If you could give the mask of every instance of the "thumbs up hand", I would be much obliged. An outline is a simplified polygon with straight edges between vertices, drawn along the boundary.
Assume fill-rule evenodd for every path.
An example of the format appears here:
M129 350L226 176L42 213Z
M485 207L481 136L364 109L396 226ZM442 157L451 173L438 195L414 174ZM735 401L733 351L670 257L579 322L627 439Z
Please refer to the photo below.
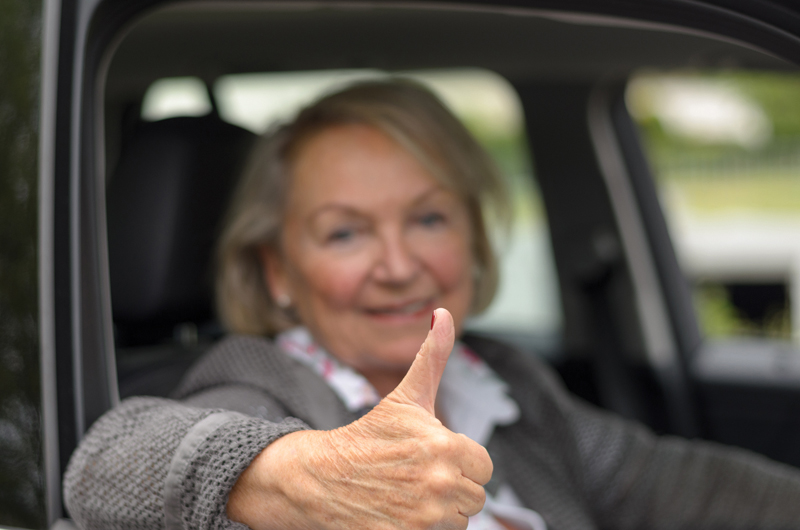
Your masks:
M492 462L484 448L466 437L449 431L435 416L434 408L438 386L455 338L452 316L446 309L436 309L433 327L401 384L369 413L354 423L332 431L303 431L290 434L269 445L245 472L232 490L228 505L228 516L257 530L271 528L384 529L465 529L469 518L482 509L485 499L483 486L492 476Z
M420 500L411 503L401 520L410 528L466 528L467 518L481 510L486 499L482 486L491 479L492 463L485 449L465 436L451 432L435 417L435 404L438 387L455 339L455 334L452 317L446 309L437 309L434 325L402 383L370 413L360 420L341 429L352 452L362 446L364 442L377 442L375 454L364 454L365 459L383 468L380 479L384 487L410 490L404 494ZM392 496L399 497L399 491L389 492ZM415 519L419 524L408 524Z

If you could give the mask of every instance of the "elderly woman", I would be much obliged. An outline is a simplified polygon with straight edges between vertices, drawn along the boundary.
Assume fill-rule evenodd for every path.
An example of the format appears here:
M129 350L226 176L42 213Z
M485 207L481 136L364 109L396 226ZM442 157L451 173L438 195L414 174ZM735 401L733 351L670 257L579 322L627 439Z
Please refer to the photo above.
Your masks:
M65 478L66 505L81 528L342 528L586 529L607 528L792 528L800 521L800 476L796 471L745 452L653 435L645 429L593 408L567 395L547 367L500 344L474 338L459 342L466 316L486 308L496 288L497 271L484 224L484 211L504 212L502 185L489 159L458 121L426 89L402 80L359 84L318 101L258 144L234 201L219 249L218 312L232 333L194 366L171 399L129 398L95 424L71 459Z

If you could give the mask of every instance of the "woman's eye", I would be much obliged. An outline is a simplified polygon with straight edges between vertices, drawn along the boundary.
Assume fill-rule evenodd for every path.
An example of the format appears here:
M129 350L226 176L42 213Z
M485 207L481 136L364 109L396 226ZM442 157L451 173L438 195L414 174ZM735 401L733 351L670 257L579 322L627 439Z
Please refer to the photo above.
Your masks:
M420 224L427 227L434 227L444 223L445 219L444 215L440 213L436 212L431 212L421 216L419 219Z
M352 239L355 235L356 231L350 228L343 228L332 231L326 238L328 242L336 243L339 242L346 242Z

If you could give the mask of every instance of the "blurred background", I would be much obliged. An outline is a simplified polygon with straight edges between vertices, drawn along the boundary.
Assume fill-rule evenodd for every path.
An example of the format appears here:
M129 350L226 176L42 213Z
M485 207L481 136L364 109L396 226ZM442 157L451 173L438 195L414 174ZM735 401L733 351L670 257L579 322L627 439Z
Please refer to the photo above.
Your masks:
M632 77L627 88L627 105L638 125L680 261L694 290L695 302L703 330L709 337L764 337L800 343L800 310L792 305L800 303L800 174L800 76L732 70L720 71L642 72ZM491 308L469 324L474 329L534 336L543 354L552 349L561 329L558 288L544 212L532 175L532 161L526 145L521 107L513 88L501 77L487 70L463 70L401 73L431 87L489 150L506 176L514 201L514 220L509 234L497 230L496 244L503 263L500 293ZM213 85L213 95L222 118L259 134L289 117L319 95L356 80L385 75L373 70L223 76ZM145 120L209 113L212 104L205 84L198 78L162 78L151 86L141 109Z
M627 92L628 106L638 123L660 192L662 203L682 265L694 285L695 303L705 333L710 337L757 336L800 342L800 203L800 78L794 74L730 72L691 72L671 74L644 73L632 79Z

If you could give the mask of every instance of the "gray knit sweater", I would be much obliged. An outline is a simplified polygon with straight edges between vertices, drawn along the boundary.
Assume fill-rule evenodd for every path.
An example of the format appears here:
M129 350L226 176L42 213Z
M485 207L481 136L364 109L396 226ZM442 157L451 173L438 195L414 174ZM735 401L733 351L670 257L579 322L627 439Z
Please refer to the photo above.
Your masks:
M800 527L800 471L749 453L711 444L655 436L646 429L586 405L567 394L546 365L491 341L473 340L467 343L511 386L513 398L520 404L523 414L517 423L496 430L487 447L496 469L488 491L507 481L525 504L542 515L551 530L618 529L779 529ZM228 493L238 477L260 451L278 437L303 428L330 429L356 420L320 377L261 338L237 336L222 341L191 369L172 399L130 398L96 422L71 458L64 482L67 509L79 527L86 529L246 529L224 516Z

